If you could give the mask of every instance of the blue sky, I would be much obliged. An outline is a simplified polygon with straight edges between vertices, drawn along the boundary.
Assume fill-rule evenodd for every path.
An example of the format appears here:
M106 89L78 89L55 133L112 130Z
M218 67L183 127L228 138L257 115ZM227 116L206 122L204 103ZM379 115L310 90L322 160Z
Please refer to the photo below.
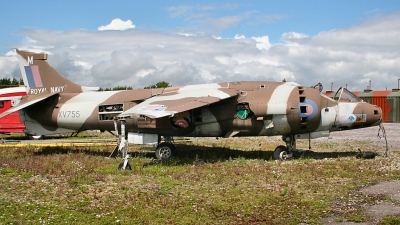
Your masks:
M142 1L129 1L125 0L105 1L90 0L82 1L39 1L38 5L31 1L21 0L3 1L0 11L3 22L0 28L1 33L0 42L2 51L6 51L22 38L14 33L19 30L26 28L39 28L63 31L73 29L97 30L99 26L109 24L112 19L119 18L123 20L130 20L140 29L172 30L179 28L203 30L226 38L233 37L237 34L248 36L261 36L268 35L273 42L279 42L282 34L291 31L311 35L315 35L322 31L348 27L361 22L370 16L378 14L389 14L400 10L400 4L397 0L387 1L356 0L352 1L323 1L319 0L301 1L247 1L247 3L228 1L146 1L145 5ZM246 13L251 14L239 22L231 24L226 27L213 29L196 21L195 14L204 14L208 17L217 19L218 18L240 16ZM174 7L183 9L173 10ZM182 10L187 7L187 11Z
M75 82L86 85L107 87L128 84L138 89L165 79L174 85L179 85L237 80L264 80L279 81L284 78L307 86L323 81L326 88L332 86L349 85L350 89L365 89L371 79L373 86L380 89L393 88L393 82L397 81L399 46L396 42L400 9L400 1L340 1L245 1L145 1L96 1L92 0L80 1L36 1L14 0L1 2L0 14L3 22L0 28L0 68L3 72L0 77L20 77L14 54L10 53L12 48L46 51L51 54L49 62L64 75ZM117 19L125 25L113 23Z

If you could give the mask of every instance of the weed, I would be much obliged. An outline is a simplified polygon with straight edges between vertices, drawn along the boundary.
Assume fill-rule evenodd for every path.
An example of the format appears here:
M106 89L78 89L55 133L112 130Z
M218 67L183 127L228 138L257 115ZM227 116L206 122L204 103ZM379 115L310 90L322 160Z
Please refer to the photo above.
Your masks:
M351 215L348 220L354 222L358 223L367 221L367 216L366 216L362 213L358 213L360 214Z
M1 175L12 176L17 176L19 174L18 170L13 169L2 168L0 169L0 173Z
M344 222L344 219L342 218L338 218L337 217L336 222L341 222L339 223Z
M400 224L400 216L388 216L387 218L386 216L380 224L383 225L396 225Z

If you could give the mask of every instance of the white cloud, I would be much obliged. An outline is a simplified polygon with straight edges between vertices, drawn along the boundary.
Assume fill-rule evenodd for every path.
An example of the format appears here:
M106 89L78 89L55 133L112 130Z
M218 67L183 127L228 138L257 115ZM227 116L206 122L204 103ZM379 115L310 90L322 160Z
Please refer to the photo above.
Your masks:
M284 33L282 36L282 39L287 40L299 39L308 38L308 35L302 33L292 32L286 32L288 33Z
M218 29L225 29L230 27L235 26L243 19L241 16L227 16L223 17L208 17L197 21L200 22L198 23L210 25Z
M261 50L268 50L271 46L270 42L269 41L269 37L267 36L263 36L261 37L252 37L252 39L253 39L257 42L256 47Z
M234 38L235 39L245 39L245 36L243 35L236 34Z
M13 74L14 72L17 68L17 63L18 61L15 52L9 52L5 55L0 55L0 71L2 71L3 76L11 78L11 77L15 77Z
M24 29L16 33L26 38L19 47L23 49L46 51L51 53L48 62L69 79L82 85L103 87L128 86L140 88L165 80L173 85L181 85L201 83L246 80L280 81L284 78L288 81L292 81L308 86L321 82L327 90L333 81L334 89L347 84L350 89L364 90L371 79L373 89L397 88L400 68L400 43L397 39L400 35L400 14L394 14L384 17L374 18L352 27L321 32L313 37L299 32L288 32L282 35L284 43L271 44L267 35L257 37L247 38L243 35L238 35L233 38L222 38L204 34L191 36L137 29L129 29L124 32L114 31L103 32L99 31L78 30L58 31L38 29ZM0 69L3 77L21 77L14 53L0 56Z
M255 25L263 23L272 23L278 20L281 20L288 16L277 14L261 14L259 11L255 10L246 11L241 13L237 13L233 11L240 6L236 4L226 4L220 5L216 4L210 5L205 5L197 4L195 5L184 5L174 6L167 8L172 18L182 18L192 26L196 27L200 27L205 30L208 30L208 32L218 33L222 30L232 28L245 21L247 25ZM227 16L219 16L223 14ZM228 14L224 13L228 11ZM229 15L230 12L233 15Z
M156 71L153 69L142 69L138 71L138 72L134 75L138 77L143 77L148 76L154 73Z
M174 6L170 7L167 9L170 13L171 17L175 17L180 16L185 14L189 11L193 9L193 7L191 6L182 5L180 6Z
M100 26L98 29L99 31L110 30L124 30L131 29L135 28L135 25L131 23L133 22L130 20L124 21L118 18L114 19L113 19L110 24L104 26Z
M288 16L280 14L270 14L266 15L262 15L258 16L257 20L251 23L260 24L258 23L263 23L270 24L275 22L276 21L284 19L288 17Z

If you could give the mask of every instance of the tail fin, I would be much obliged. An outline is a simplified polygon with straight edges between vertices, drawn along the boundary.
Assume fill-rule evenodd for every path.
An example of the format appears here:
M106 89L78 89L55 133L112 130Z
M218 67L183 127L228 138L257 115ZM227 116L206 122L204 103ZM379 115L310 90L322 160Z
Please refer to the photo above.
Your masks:
M48 54L44 53L36 53L24 51L16 50L18 56L19 64L27 94L30 95L35 95L47 93L67 92L72 93L80 93L90 90L92 91L100 89L97 87L90 88L79 85L69 80L63 76L52 67L46 62Z

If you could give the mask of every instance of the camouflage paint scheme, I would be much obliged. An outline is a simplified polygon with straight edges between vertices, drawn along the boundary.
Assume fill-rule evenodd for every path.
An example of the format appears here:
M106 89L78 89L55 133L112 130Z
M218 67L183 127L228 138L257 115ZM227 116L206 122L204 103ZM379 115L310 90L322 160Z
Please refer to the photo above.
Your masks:
M292 82L270 82L266 81L252 82L248 81L193 85L160 89L149 89L118 91L101 91L96 87L84 87L70 81L60 74L46 62L48 55L16 50L19 58L20 67L26 88L27 96L23 97L17 106L1 114L0 117L19 109L21 116L26 125L26 133L32 135L40 135L88 130L115 130L114 120L126 121L126 131L153 134L164 136L219 137L288 135L306 134L322 131L333 131L366 127L378 125L381 119L381 111L379 107L361 101L352 95L347 101L336 101L322 94L316 89L302 86ZM349 95L347 90L342 89L344 96Z

